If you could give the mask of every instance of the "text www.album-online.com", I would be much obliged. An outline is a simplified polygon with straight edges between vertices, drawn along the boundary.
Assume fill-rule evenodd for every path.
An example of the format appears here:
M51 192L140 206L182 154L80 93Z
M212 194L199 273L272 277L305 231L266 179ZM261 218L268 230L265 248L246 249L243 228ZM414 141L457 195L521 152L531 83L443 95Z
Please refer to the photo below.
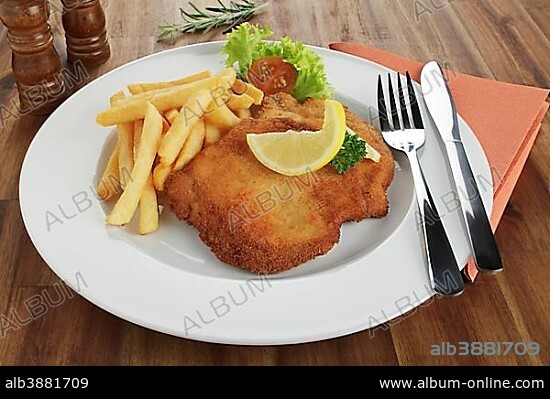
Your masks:
M383 379L379 380L380 388L385 389L508 389L512 388L527 389L544 389L544 381L540 379L536 380L520 379L515 380L487 378L462 380L458 379L440 379L429 377L423 379Z

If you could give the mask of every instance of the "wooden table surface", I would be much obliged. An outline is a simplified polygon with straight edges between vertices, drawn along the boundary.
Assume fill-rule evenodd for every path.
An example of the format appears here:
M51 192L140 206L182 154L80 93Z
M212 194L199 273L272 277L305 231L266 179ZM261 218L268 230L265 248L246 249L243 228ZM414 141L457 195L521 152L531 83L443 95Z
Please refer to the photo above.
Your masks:
M533 365L550 364L550 313L548 265L550 261L550 221L548 215L550 157L550 121L547 117L496 235L507 271L495 277L483 276L459 298L437 300L387 329L361 333L330 341L286 347L254 348L197 343L153 332L118 319L78 296L73 297L26 325L9 325L14 309L22 318L25 314L24 302L53 289L59 281L38 254L27 235L19 210L18 187L20 169L27 147L43 122L43 117L26 116L6 123L0 134L0 365L414 365ZM273 0L271 8L254 21L267 24L279 35L287 34L311 44L325 46L334 41L344 40L362 42L423 61L439 59L455 70L492 79L542 87L550 87L550 3L546 0L317 0ZM182 0L104 0L113 52L110 62L91 72L95 76L140 57L176 46L221 39L220 32L182 37L174 44L156 42L154 28L162 20L175 21ZM431 345L445 341L455 343L462 341L538 341L543 348L539 356L463 357L435 357L430 354ZM5 30L0 32L0 103L7 105L16 94ZM64 53L59 13L51 18L60 52ZM196 4L215 3L207 0Z

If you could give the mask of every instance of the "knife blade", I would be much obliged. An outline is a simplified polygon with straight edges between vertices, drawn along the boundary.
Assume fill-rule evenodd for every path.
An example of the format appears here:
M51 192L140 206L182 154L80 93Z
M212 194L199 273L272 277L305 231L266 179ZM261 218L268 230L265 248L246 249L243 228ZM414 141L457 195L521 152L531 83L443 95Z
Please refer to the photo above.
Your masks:
M470 245L477 268L482 271L493 272L500 272L503 268L502 261L476 181L462 141L455 103L442 70L437 62L433 61L425 65L422 71L421 79L425 102L432 118L444 142L455 185L460 203Z

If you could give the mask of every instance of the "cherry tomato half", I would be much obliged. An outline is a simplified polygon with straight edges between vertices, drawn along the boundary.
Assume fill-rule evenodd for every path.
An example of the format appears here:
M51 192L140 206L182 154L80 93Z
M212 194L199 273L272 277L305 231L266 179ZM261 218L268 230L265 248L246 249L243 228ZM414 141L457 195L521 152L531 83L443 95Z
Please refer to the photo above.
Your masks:
M281 92L291 94L296 86L298 76L298 72L293 65L285 61L282 57L274 56L270 56L258 60L253 63L248 73L248 78L249 82L261 90L267 95L269 95Z

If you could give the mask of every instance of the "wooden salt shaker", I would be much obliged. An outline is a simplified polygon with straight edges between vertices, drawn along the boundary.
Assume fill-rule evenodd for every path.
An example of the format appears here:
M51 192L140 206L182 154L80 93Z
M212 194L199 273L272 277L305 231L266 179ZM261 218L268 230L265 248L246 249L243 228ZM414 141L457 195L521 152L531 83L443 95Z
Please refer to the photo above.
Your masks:
M12 50L12 67L19 93L20 103L20 114L47 114L53 111L63 99L65 90L61 70L61 62L60 57L53 44L53 37L49 23L49 4L47 0L0 0L0 18L8 30L7 36L9 45Z
M103 8L99 0L62 0L64 11L62 20L65 31L67 48L68 60L71 64L79 61L87 65L98 65L104 63L110 58L111 52L106 30L106 20Z

